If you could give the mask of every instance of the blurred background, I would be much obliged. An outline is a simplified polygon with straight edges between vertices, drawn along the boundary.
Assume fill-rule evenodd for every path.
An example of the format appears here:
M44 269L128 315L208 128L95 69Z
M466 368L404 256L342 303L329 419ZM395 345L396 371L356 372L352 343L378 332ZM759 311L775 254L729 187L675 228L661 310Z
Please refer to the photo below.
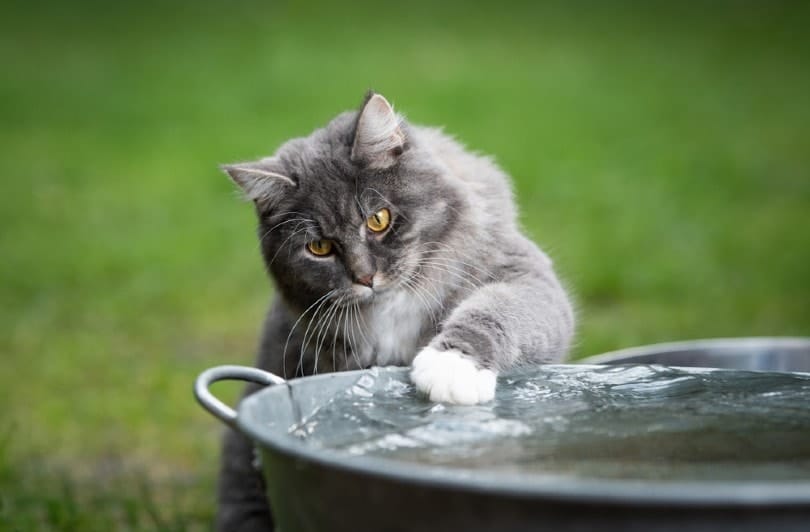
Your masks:
M242 203L217 164L269 155L284 139L308 134L342 110L356 108L369 87L384 93L412 122L444 126L472 149L490 154L513 176L524 228L551 254L576 299L580 324L574 358L644 343L707 337L810 334L810 3L724 1L712 2L431 2L406 2L17 2L4 8L0 28L0 177L0 354L0 530L206 530L212 517L220 424L195 405L191 381L203 368L222 363L249 364L271 289L260 262L251 205ZM223 386L220 395L235 401L238 387Z

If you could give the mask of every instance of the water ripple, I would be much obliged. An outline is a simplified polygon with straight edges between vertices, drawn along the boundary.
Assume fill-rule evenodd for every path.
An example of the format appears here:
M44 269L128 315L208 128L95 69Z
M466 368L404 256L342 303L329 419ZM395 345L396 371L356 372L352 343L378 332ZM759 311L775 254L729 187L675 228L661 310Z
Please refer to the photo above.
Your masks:
M489 404L470 407L432 404L418 395L405 375L371 371L289 431L313 447L338 450L352 456L371 454L401 460L461 468L499 470L530 474L539 472L603 478L632 478L738 480L810 479L810 377L798 374L675 368L651 365L620 366L542 366L500 376L496 399Z

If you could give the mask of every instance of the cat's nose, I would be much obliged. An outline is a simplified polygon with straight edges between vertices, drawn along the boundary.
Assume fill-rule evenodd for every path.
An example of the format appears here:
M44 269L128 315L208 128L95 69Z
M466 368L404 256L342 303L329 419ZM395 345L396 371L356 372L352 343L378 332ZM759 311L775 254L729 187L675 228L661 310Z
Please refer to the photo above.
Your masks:
M375 274L369 274L362 276L358 276L354 279L356 283L361 284L370 288L373 287L373 275Z

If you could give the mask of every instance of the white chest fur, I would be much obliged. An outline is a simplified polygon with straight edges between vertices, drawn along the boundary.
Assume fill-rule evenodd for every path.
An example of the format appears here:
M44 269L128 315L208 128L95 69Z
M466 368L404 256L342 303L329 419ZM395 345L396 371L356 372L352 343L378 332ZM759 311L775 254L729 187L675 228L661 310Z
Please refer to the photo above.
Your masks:
M374 344L375 365L405 365L410 363L417 353L423 330L430 320L429 312L425 307L425 303L408 291L399 291L373 303L366 315L366 320L370 334L369 340Z

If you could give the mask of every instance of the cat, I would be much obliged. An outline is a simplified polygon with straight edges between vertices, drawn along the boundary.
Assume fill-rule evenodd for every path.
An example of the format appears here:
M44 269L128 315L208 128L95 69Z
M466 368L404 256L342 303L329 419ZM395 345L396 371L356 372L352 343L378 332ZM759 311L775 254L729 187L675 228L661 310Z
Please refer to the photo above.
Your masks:
M289 140L271 157L221 167L255 205L261 252L278 294L266 317L256 366L289 379L309 374L391 365L411 366L411 382L432 401L470 405L493 399L498 372L523 364L561 362L574 333L574 313L568 296L553 270L551 260L520 232L509 180L490 158L471 153L441 130L409 124L380 93L369 92L358 111L343 113L307 137ZM219 484L218 530L271 530L273 526L261 476L254 466L251 442L231 430L225 437ZM245 395L258 389L248 384Z

